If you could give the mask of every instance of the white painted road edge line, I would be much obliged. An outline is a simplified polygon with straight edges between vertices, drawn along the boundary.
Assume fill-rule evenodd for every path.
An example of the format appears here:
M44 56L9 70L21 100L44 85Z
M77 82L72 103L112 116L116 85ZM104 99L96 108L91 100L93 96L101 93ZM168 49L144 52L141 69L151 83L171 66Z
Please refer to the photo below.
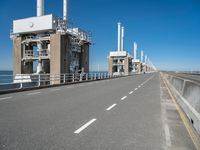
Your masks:
M62 89L60 89L53 89L50 91L58 91Z
M95 118L91 120L81 127L74 132L76 134L78 134L90 125L97 120Z
M66 87L69 89L74 88L74 86L68 86L70 87Z
M14 98L12 97L2 97L4 98L0 98L0 101L10 99Z
M112 105L106 109L108 111L115 107L117 104L114 104Z
M28 93L27 95L30 95L28 96L33 95L40 94L42 92L36 92L32 93Z
M145 84L154 77L154 75L152 76L141 84L145 85L143 84Z
M132 91L130 92L128 93L131 94L134 92Z
M123 100L127 98L127 96L125 96L120 99Z
M171 147L171 141L169 128L168 124L165 124L164 127L165 133L166 143L168 147Z
M137 89L139 88L135 88L135 92Z

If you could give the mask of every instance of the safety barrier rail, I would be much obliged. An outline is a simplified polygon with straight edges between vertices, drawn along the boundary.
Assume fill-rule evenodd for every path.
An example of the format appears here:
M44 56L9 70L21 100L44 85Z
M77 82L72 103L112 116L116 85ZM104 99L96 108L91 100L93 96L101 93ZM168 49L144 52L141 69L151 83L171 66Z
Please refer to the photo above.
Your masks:
M0 75L0 93L2 93L9 90L17 90L24 89L41 87L57 85L61 85L65 84L82 82L89 81L100 80L120 77L125 75L113 75L109 73L83 73L77 74L67 73L65 74L17 74L15 77L11 75Z
M169 88L173 95L176 99L178 104L179 104L190 120L196 130L199 134L200 136L200 83L180 77L175 76L170 74L164 73L165 74L161 74L163 78L166 82L167 83Z

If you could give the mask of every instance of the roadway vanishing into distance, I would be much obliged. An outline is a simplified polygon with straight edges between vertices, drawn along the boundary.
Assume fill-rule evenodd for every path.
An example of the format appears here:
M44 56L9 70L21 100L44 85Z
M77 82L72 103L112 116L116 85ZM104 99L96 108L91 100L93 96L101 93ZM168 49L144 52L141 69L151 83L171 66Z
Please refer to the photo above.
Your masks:
M194 145L184 125L181 120L174 104L171 99L170 95L168 94L166 86L157 72L152 74L136 75L127 77L83 83L58 87L35 90L9 94L4 95L0 95L0 149L5 150L93 150L145 150L177 149L186 150L195 149Z

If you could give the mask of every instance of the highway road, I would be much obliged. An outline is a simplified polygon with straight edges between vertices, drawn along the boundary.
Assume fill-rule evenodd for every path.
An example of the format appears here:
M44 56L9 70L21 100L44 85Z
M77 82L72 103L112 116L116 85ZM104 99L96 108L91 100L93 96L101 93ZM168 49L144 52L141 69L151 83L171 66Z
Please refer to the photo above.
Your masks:
M145 150L180 149L182 150L195 149L194 145L178 114L174 105L167 93L164 83L160 79L158 72L153 74L138 75L121 78L84 83L30 91L8 94L4 95L0 95L0 149L3 150L135 150Z

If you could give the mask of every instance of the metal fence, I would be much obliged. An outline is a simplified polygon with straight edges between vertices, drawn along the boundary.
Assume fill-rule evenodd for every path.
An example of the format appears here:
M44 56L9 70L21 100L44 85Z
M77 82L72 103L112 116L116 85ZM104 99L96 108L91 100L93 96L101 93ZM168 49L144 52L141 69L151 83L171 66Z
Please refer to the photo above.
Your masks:
M89 81L98 80L108 79L111 78L115 78L123 76L124 75L113 75L109 73L83 73L77 74L67 73L65 74L19 74L15 76L9 75L0 75L0 81L3 83L0 83L0 92L11 90L15 90L31 88L43 87L47 86L60 85L72 83Z

